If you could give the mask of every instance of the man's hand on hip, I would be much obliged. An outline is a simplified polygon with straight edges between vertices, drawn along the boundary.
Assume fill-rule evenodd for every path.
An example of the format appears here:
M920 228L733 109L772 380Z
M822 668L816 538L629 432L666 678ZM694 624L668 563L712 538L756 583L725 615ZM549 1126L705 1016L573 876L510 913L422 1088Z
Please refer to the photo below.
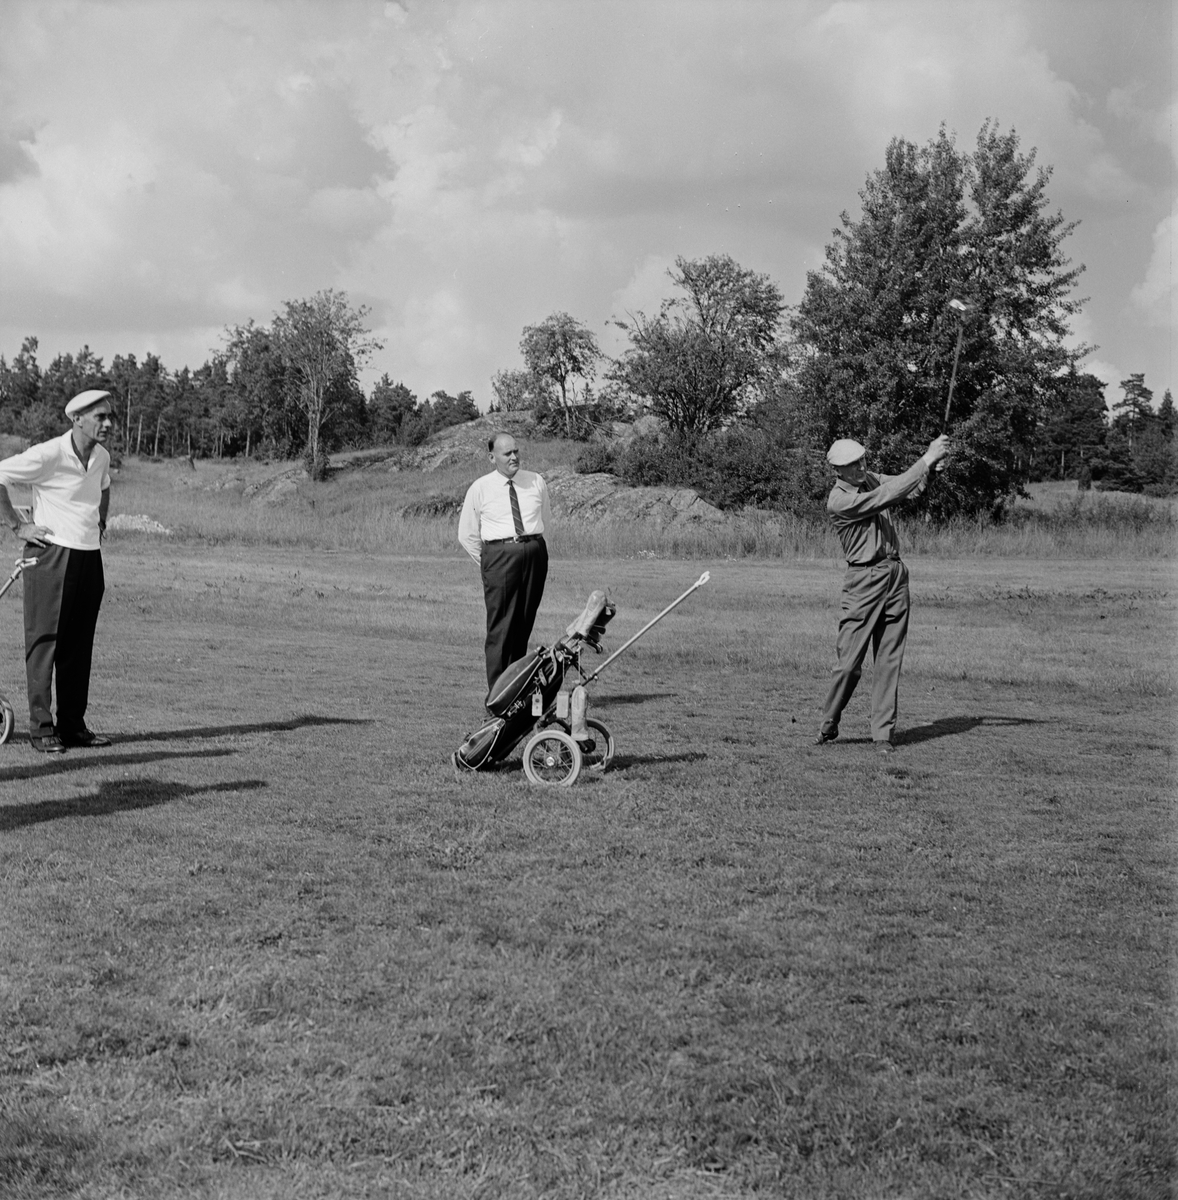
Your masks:
M53 534L52 529L29 522L22 522L14 531L17 537L27 543L43 547L48 544L44 539Z

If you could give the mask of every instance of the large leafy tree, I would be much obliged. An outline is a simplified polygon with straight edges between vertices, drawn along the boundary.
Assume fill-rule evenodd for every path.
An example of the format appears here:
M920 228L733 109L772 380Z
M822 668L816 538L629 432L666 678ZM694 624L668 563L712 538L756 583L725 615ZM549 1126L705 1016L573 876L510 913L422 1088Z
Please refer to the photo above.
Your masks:
M561 408L564 414L566 429L571 431L572 418L569 410L576 397L572 378L581 378L586 394L597 363L602 356L595 337L587 327L566 313L558 311L536 325L524 327L519 347L529 374L541 385L533 390L541 391L545 381L559 391Z
M885 464L905 466L942 427L959 325L962 348L948 424L959 448L925 502L936 516L1000 509L1029 473L1033 442L1058 378L1090 349L1067 344L1068 322L1083 303L1072 295L1081 267L1071 267L1062 246L1074 225L1050 210L1046 190L1051 170L1035 166L1035 152L1021 153L1016 132L1003 133L987 121L972 153L962 153L944 129L923 148L897 137L887 148L884 166L867 177L858 220L844 212L822 269L808 274L806 290L792 320L798 364L795 386L817 440L856 436ZM969 306L963 318L949 305L956 298Z
M613 379L632 394L645 398L653 410L677 433L697 437L722 426L760 396L777 360L779 326L784 309L781 292L767 276L744 268L727 255L714 255L698 260L678 259L669 276L681 294L664 301L653 318L640 312L617 324L629 334L630 346L613 367Z
M369 313L367 306L353 308L344 292L326 288L309 299L287 301L282 312L275 317L271 331L288 373L289 396L306 417L308 468L313 478L320 479L326 474L326 459L321 446L321 433L327 420L353 403L359 392L356 375L374 351L383 344L372 336L365 323Z

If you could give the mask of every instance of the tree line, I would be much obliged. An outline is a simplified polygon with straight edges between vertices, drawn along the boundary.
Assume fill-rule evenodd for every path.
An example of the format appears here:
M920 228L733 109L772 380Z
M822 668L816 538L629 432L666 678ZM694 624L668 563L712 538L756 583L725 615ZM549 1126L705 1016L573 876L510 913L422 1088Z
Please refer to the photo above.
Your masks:
M227 328L222 347L197 369L168 370L158 356L115 355L108 365L86 346L76 354L58 354L45 368L37 361L38 338L27 337L10 363L0 355L0 431L35 443L61 433L66 400L86 388L104 388L112 393L116 428L113 448L117 452L162 457L219 458L240 456L285 459L305 458L313 476L322 477L330 450L396 443L417 445L438 429L479 416L472 393L436 391L423 400L385 374L366 398L358 374L380 344L366 329L367 307L353 307L344 292L328 289L312 297L287 302L268 326L252 322Z
M549 433L587 440L616 416L646 410L660 418L661 430L619 451L601 437L587 444L580 466L615 470L630 482L689 484L723 504L800 509L820 503L827 481L820 453L835 437L856 437L880 466L906 465L943 430L955 437L956 453L921 502L931 517L998 513L1025 482L1052 477L1165 495L1178 491L1173 402L1168 391L1157 409L1142 375L1130 375L1109 415L1102 382L1078 366L1095 347L1070 343L1070 321L1083 307L1074 290L1081 272L1063 253L1073 227L1047 200L1050 171L1021 150L1017 134L985 123L968 153L943 129L923 147L896 137L860 192L861 215L842 214L820 269L808 272L801 302L789 308L776 282L722 254L674 262L671 294L656 311L613 318L628 342L616 360L605 357L589 327L563 311L524 328L519 348L525 366L494 375L492 411L530 409ZM36 338L27 338L10 364L0 355L0 430L36 441L59 431L64 401L86 387L103 386L114 394L118 449L150 455L303 457L319 478L332 448L420 443L437 429L478 416L471 392L435 392L424 401L385 374L365 397L358 375L381 344L367 328L368 309L329 289L307 299L287 301L268 326L251 322L226 329L223 345L199 369L169 372L156 356L116 355L108 366L88 349L38 365Z

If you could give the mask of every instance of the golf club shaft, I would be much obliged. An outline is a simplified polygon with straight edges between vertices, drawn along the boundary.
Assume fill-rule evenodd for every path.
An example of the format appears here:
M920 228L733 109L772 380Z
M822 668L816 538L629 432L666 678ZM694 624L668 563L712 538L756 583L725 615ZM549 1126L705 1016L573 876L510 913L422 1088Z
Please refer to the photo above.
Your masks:
M947 429L958 367L959 357L962 345L963 333L963 325L959 323L950 382L945 410L943 425L943 431Z
M705 572L696 582L680 596L670 604L614 652L593 672L585 680L586 685L591 682L613 661L630 646L692 593L708 581L711 573Z

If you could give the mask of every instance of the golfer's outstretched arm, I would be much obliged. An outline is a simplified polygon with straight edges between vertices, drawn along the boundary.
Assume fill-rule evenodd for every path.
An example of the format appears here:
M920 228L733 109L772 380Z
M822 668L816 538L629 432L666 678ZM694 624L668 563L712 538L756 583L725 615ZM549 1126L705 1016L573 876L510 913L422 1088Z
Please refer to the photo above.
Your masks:
M927 479L930 468L948 454L948 437L942 435L931 443L925 454L903 473L895 476L881 476L880 485L870 491L854 492L837 489L831 494L827 507L830 515L858 519L872 516L921 491Z

